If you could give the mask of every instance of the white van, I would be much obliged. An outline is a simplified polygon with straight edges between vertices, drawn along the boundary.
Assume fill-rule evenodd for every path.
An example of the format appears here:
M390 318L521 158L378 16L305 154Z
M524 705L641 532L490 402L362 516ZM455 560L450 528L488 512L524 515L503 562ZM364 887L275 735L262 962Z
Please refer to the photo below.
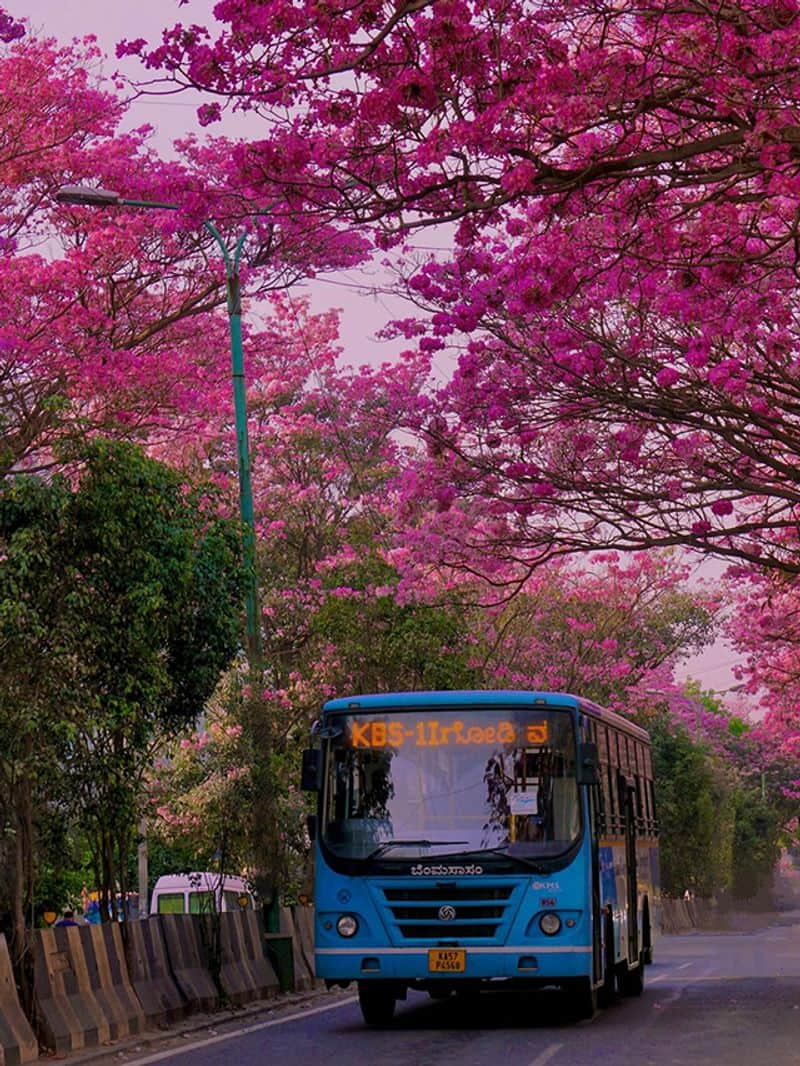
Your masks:
M245 880L241 877L208 872L167 875L159 877L152 893L150 904L150 914L195 914L210 913L215 910L224 912L251 909L255 906L255 900Z

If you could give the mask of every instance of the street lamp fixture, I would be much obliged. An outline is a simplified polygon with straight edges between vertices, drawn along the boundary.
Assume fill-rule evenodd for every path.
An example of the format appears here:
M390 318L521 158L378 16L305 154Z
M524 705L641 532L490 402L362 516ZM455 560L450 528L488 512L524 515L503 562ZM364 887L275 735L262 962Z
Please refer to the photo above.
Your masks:
M119 193L110 190L79 185L65 185L54 194L56 201L63 204L68 204L90 206L117 206L121 204L122 198Z
M215 225L208 220L203 223L204 229L212 236L221 251L226 271L227 310L229 322L237 451L240 514L244 529L244 554L249 573L246 597L246 633L250 668L261 666L261 639L255 564L255 531L249 455L241 316L241 293L239 267L242 251L248 232L247 227L230 250ZM112 190L82 185L65 185L55 193L55 201L64 204L94 207L130 207L148 209L181 210L177 204L129 199Z

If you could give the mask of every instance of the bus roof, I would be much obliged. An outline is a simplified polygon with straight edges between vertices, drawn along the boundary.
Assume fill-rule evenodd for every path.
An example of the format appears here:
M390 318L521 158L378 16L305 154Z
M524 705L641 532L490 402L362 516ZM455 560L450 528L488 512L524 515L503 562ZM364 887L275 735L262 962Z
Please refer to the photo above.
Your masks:
M587 714L632 735L648 743L650 742L649 734L645 729L622 716L591 701L583 698L578 698L578 705L582 713Z
M482 705L530 705L534 703L575 707L579 706L577 697L568 694L515 690L448 690L444 691L425 691L397 692L355 695L333 699L325 703L323 711L334 711L386 708L407 708L456 705L461 706Z
M412 709L420 707L521 706L535 706L570 707L581 711L644 740L649 740L647 732L627 719L588 700L568 693L521 690L454 690L450 691L418 691L352 695L329 700L323 705L323 712L360 711L372 711L384 709Z

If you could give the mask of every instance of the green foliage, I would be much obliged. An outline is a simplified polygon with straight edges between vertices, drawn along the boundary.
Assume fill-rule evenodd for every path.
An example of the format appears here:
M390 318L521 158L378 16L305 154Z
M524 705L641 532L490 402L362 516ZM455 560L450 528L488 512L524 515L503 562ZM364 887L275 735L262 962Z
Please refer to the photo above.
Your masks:
M732 892L735 898L748 900L768 895L773 871L780 854L779 842L782 822L780 812L756 791L742 789L737 792L735 807L735 828L733 848Z
M59 477L50 482L19 476L0 484L0 552L6 557L0 581L0 773L2 781L0 804L9 862L6 892L19 913L23 879L30 893L34 835L32 812L40 800L81 826L90 842L96 882L108 895L127 869L139 812L142 774L156 745L194 721L239 647L240 608L244 578L238 524L223 519L172 471L131 446L97 441L86 446L81 458L81 474L75 489Z
M92 827L102 883L109 892L125 868L138 815L141 779L154 743L194 721L238 647L241 582L237 527L210 514L184 485L178 473L146 457L138 448L100 441L90 446L79 488L73 497L70 545L77 577L73 592L76 632L85 669L84 690L93 714L83 720L70 745L66 760L74 813Z
M148 790L157 818L150 838L171 849L173 859L181 863L172 872L201 869L231 872L247 864L247 815L253 802L252 775L247 744L241 725L241 684L238 674L232 670L208 704L201 726L169 744L164 750L149 775Z
M335 644L338 651L339 677L331 679L338 689L363 692L469 688L479 684L479 674L470 661L472 647L469 641L470 631L465 611L415 603L400 605L392 594L370 595L369 586L394 587L398 576L388 567L373 561L370 565L337 571L335 579L356 593L347 596L328 595L311 624L311 633L315 640Z
M728 731L734 736L738 738L742 737L748 732L750 728L749 724L739 717L735 715L731 715L728 722Z
M188 873L200 870L214 870L214 863L209 864L198 860L191 839L179 838L168 838L164 836L149 834L147 840L148 864L148 888L151 893L159 877L163 875L177 873ZM127 880L130 885L138 887L138 853L129 855L129 867L127 873Z
M772 873L780 852L782 828L790 814L781 793L762 790L744 766L738 768L721 753L713 752L707 744L698 742L664 710L647 723L652 738L657 803L661 832L660 845L663 890L670 896L680 896L687 887L702 896L731 896L736 899L768 898ZM716 700L704 701L705 710L725 716L724 708Z
M699 896L710 896L720 889L730 887L735 813L735 803L730 783L722 769L701 746L694 743L687 731L663 715L648 724L652 740L657 805L661 834L660 839L662 886L667 895L678 897L688 888Z
M688 697L700 703L706 712L720 716L724 716L727 714L721 696L712 690L704 690L699 680L690 678L686 680L683 686L683 690Z
M74 823L67 811L51 808L39 810L35 819L36 865L36 879L33 886L33 895L35 902L35 917L40 917L45 910L61 911L65 906L80 907L82 889L94 885L95 876L90 845L81 826Z
M66 482L19 477L0 483L0 709L0 916L12 939L12 952L18 957L24 941L25 915L30 913L32 882L38 875L35 859L36 812L53 803L51 797L64 793L64 774L60 757L79 720L81 709L81 673L70 601L73 572L65 544L71 498Z

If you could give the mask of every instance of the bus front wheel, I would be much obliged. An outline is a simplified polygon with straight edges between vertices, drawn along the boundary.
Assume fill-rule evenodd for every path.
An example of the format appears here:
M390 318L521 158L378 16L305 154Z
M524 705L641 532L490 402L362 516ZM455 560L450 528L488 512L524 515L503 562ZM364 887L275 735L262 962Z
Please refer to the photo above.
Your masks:
M570 998L573 1016L578 1020L591 1019L596 1012L598 1005L597 990L590 976L576 979L567 986L567 993Z
M359 1004L365 1024L381 1027L389 1024L393 1017L396 1004L396 997L394 987L379 981L367 981L358 983Z

